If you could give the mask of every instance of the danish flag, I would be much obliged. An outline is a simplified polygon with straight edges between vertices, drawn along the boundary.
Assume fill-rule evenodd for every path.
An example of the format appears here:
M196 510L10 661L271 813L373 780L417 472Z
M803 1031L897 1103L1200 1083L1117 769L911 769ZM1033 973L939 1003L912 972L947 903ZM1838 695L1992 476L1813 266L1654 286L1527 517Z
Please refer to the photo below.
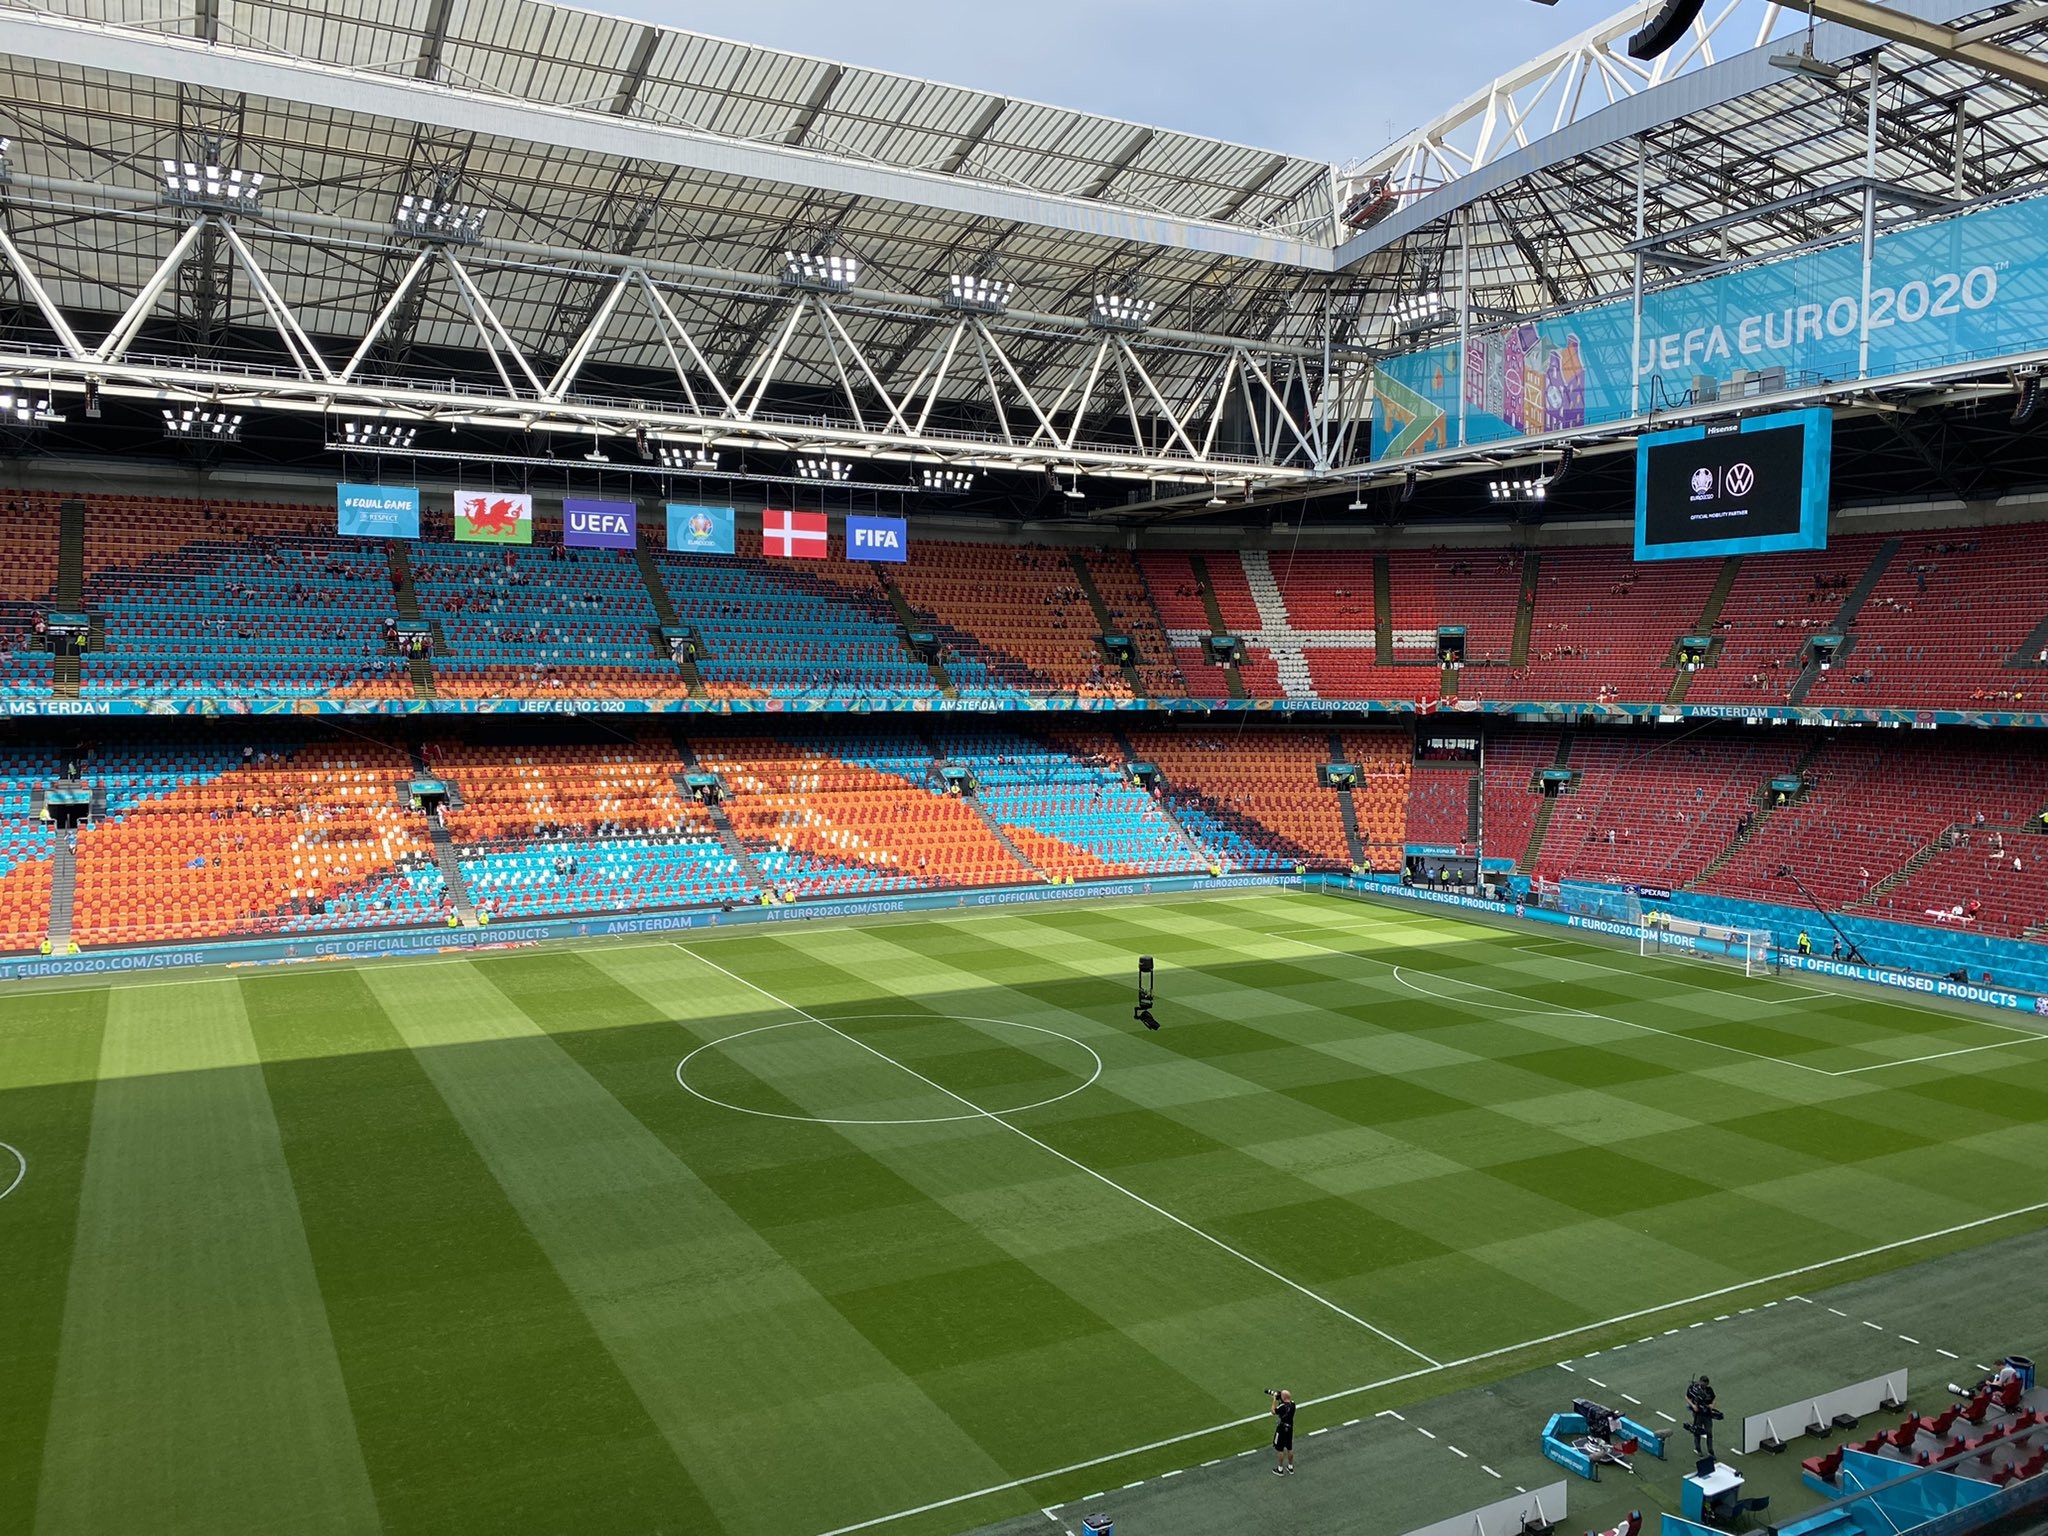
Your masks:
M828 557L828 520L825 514L770 509L763 513L763 541L765 554L787 558L824 559Z

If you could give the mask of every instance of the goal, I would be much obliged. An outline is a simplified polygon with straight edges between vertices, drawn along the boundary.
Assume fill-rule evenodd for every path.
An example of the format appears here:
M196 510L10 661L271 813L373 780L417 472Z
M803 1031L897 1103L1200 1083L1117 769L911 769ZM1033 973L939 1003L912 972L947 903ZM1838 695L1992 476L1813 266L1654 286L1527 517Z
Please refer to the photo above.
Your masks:
M1641 955L1702 959L1742 965L1747 976L1778 974L1780 967L1779 953L1769 932L1684 919L1663 911L1646 911L1642 917L1640 949Z

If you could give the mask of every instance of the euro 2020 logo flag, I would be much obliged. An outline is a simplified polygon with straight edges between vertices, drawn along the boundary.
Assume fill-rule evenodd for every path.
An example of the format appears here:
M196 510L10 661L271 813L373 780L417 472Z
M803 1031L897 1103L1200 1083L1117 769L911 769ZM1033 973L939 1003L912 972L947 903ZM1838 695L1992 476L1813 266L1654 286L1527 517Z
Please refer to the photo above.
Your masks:
M527 545L532 543L532 499L531 495L490 492L458 492L454 504L454 537L457 542Z
M1714 476L1712 470L1703 466L1692 473L1690 484L1694 500L1707 499L1711 495L1714 485Z
M729 507L716 507L685 504L667 504L668 548L673 552L731 556L734 552L734 510Z

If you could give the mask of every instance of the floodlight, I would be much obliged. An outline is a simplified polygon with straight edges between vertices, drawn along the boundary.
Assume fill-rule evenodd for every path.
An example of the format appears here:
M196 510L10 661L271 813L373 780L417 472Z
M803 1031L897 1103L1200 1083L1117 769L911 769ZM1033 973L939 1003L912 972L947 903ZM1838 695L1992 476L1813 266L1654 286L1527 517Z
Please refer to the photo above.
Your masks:
M831 458L815 457L802 457L797 460L797 470L799 477L809 480L843 482L851 479L852 465Z
M846 292L858 284L862 265L855 255L834 251L804 251L793 249L784 251L784 267L781 279L784 286L822 292Z
M1071 471L1074 477L1072 481L1063 492L1064 496L1069 499L1083 499L1085 493L1079 488L1079 470Z
M663 468L681 471L715 471L719 465L719 455L709 447L693 447L658 443L655 448L656 457Z
M16 427L30 428L64 421L64 417L56 412L48 395L38 396L19 390L0 390L0 424Z
M418 426L401 422L373 420L364 422L350 421L344 425L344 447L361 450L401 452L412 449L417 435Z
M1771 55L1768 62L1774 68L1823 84L1833 84L1846 72L1843 66L1820 58L1809 50Z
M1101 292L1093 296L1090 324L1101 329L1135 331L1144 330L1151 325L1158 307L1154 301L1124 292Z
M244 416L240 413L234 413L215 407L189 405L181 408L162 408L165 436L176 439L199 441L238 442Z
M1515 503L1540 502L1545 500L1548 482L1540 477L1489 481L1489 493L1492 501Z
M943 494L961 494L971 490L976 476L972 471L945 467L925 466L920 473L923 490Z
M164 199L169 202L227 209L254 209L260 199L264 179L263 174L211 163L165 159L161 161Z
M1443 317L1447 306L1446 296L1438 289L1396 296L1389 308L1389 315L1397 330L1406 331L1415 330L1434 324Z
M1016 285L1013 281L991 274L954 274L949 277L945 302L948 308L979 313L1000 314L1007 310L1015 295Z
M473 205L457 203L446 197L423 194L406 194L401 197L394 215L394 225L399 234L426 240L471 245L481 239L485 218L485 211Z

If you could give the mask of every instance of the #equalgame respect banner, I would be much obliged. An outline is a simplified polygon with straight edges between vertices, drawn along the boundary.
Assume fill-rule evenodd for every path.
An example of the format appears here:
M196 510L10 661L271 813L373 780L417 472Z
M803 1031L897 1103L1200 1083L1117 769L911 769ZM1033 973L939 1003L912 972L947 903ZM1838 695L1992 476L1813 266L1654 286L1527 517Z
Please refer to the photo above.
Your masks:
M348 537L418 540L420 534L420 494L417 488L341 483L337 487L337 535Z
M490 492L458 492L454 499L454 537L457 542L530 545L533 537L533 500L531 495Z
M564 545L570 547L614 548L630 550L636 547L637 514L635 503L572 499L564 500Z
M669 551L730 556L735 553L735 513L733 508L670 503L666 506Z
M907 559L907 523L905 519L849 515L844 525L847 559L877 562L905 563Z
M824 513L806 513L771 508L763 513L763 548L766 555L783 558L828 559L828 522Z

